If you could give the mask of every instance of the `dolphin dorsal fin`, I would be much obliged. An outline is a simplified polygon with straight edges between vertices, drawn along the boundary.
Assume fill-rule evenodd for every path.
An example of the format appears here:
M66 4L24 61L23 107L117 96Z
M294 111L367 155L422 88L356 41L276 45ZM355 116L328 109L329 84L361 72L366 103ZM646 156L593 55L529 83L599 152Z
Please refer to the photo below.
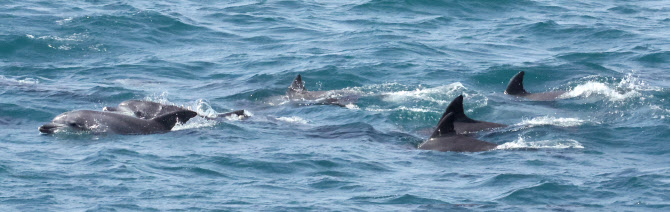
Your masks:
M449 113L441 119L438 123L437 127L433 133L430 138L433 138L440 137L447 134L451 134L455 133L454 127L453 122L454 124L455 118L454 113Z
M178 121L182 123L183 123L196 116L197 114L196 112L189 110L182 110L178 111L172 112L152 119L152 120L157 122L164 126L166 130L171 130L175 125Z
M475 121L468 117L464 114L463 99L464 99L463 95L460 95L454 99L447 107L444 113L442 114L442 118L444 118L447 114L452 113L454 113L455 119L461 121L466 122Z
M524 88L523 83L524 71L521 71L515 75L511 78L505 91L506 94L512 95L516 95L525 94L527 93L525 89Z
M292 83L288 88L288 93L295 93L305 91L304 84L301 78L301 76L299 73L295 79L294 79Z

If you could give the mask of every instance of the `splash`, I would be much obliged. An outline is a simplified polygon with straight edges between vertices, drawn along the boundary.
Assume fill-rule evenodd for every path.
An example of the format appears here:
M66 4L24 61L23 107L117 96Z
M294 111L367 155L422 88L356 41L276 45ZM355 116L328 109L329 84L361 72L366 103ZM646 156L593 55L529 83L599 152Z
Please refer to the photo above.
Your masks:
M432 113L440 113L439 111L435 111L424 108L407 107L403 106L399 106L399 107L392 109L384 109L376 107L371 107L365 109L368 111L377 112L381 112L400 111L409 111L413 112Z
M450 100L442 97L447 96L454 96L458 93L466 89L460 82L456 82L448 85L440 86L432 88L424 88L420 87L414 90L408 91L402 91L386 92L382 93L383 98L385 101L398 102L410 100L421 100L443 104L447 104Z
M202 117L196 116L196 117L189 119L189 121L185 123L177 123L172 129L172 131L176 131L189 129L202 128L207 127L211 127L215 126L218 122L214 120L208 120Z
M359 110L360 108L352 103L348 103L350 104L346 104L345 107L345 108L353 110Z
M610 101L615 102L641 96L640 91L660 91L661 89L650 85L629 73L621 79L618 83L611 85L601 82L593 81L589 81L583 84L577 85L576 87L559 97L562 98L567 98L582 97L586 98L594 96L604 96ZM595 76L586 78L594 78ZM613 80L617 80L615 77Z
M560 140L551 140L531 141L527 141L523 137L519 137L517 140L499 145L496 149L502 149L500 150L509 149L522 149L526 148L541 149L565 149L570 148L581 149L585 148L577 141L572 139Z

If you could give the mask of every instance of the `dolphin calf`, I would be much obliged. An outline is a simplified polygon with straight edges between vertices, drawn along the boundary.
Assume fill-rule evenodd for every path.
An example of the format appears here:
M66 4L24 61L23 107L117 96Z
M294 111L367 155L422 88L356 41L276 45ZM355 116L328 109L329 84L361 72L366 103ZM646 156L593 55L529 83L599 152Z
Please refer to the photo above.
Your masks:
M442 119L449 114L453 114L454 118L454 128L457 134L464 134L473 133L479 131L489 130L497 128L506 127L507 125L489 122L474 120L468 117L464 114L463 101L463 95L460 95L454 99L447 107L441 118Z
M494 149L498 146L497 145L489 142L479 140L463 135L457 134L454 128L454 124L456 117L453 113L449 113L439 121L437 128L427 140L418 146L418 149L427 150L447 151L462 152L473 152L486 151Z
M198 114L189 110L181 110L169 113L150 119L143 119L127 115L117 113L85 110L77 110L63 113L55 117L51 122L38 128L41 133L51 134L59 130L84 131L99 133L132 134L147 134L168 132L173 128L178 121L185 122Z
M306 105L338 105L336 106L346 107L346 105L355 102L358 98L358 97L347 92L341 91L309 91L305 89L304 84L302 80L301 75L297 75L297 76L290 85L287 90L286 95L290 101L297 102Z
M551 101L556 99L560 96L566 92L564 91L555 91L540 93L528 93L524 88L523 83L524 71L521 71L512 77L509 82L505 91L505 94L516 96L523 97L530 100L539 101Z
M151 119L169 113L188 109L173 105L168 105L155 102L140 100L128 100L123 102L122 102L116 107L104 107L102 111L111 111L128 113L133 114L138 118L147 119ZM248 117L243 110L236 110L236 111L225 113L219 114L214 118L203 116L206 119L210 120L214 120L218 118L231 116L234 115L240 116L244 118Z

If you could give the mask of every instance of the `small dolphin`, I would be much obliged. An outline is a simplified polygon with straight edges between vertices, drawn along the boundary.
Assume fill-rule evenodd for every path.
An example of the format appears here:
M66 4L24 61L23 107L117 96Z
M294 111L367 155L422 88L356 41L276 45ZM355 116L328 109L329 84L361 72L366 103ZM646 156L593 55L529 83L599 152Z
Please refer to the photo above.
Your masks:
M178 121L185 122L198 114L189 110L182 110L168 113L164 115L156 117L152 119L142 119L122 114L107 112L84 110L78 110L63 113L55 117L52 122L44 125L38 128L41 133L51 134L58 130L86 131L98 133L133 134L147 134L168 132L173 128Z
M306 105L335 105L343 107L346 107L346 105L352 103L358 99L358 97L354 95L348 94L342 91L307 91L304 87L304 83L301 78L301 75L297 75L297 76L288 88L286 94L289 100L299 102Z
M560 96L566 92L564 91L554 91L542 93L529 93L524 89L523 82L524 70L515 75L511 78L505 91L505 94L522 97L526 98L530 100L539 101L551 101L556 99Z
M113 111L129 113L134 114L137 118L150 119L166 114L186 109L178 106L172 105L167 105L159 103L149 101L139 100L128 100L123 102L122 102L116 107L104 107L102 111ZM214 118L204 116L204 118L210 120L214 120L221 117L226 117L234 115L240 116L244 118L248 117L243 110L236 110L236 111L220 114L219 114Z
M454 113L449 113L439 121L437 128L430 137L423 143L418 146L418 149L427 150L447 151L462 152L473 152L486 151L494 149L498 146L492 143L479 140L463 135L456 134L454 127L454 122L456 118Z
M463 101L463 95L460 95L454 99L447 107L441 118L442 119L449 114L453 112L454 118L454 127L457 134L466 134L485 130L489 130L497 128L506 127L507 125L489 122L474 120L468 117L464 114Z

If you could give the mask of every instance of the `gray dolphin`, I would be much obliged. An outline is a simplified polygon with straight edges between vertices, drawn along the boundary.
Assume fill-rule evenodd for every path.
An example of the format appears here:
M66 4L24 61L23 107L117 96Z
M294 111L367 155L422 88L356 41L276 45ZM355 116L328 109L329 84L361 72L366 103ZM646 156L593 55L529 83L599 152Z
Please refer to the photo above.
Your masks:
M460 95L454 99L447 107L441 118L442 119L449 114L453 112L454 118L454 128L457 134L466 134L486 130L491 130L497 128L506 127L507 125L489 122L474 120L468 117L464 114L463 101L463 95Z
M186 110L185 108L173 105L168 105L149 101L139 100L128 100L123 102L122 102L116 107L104 107L102 111L111 111L124 112L132 114L139 118L147 119L151 119L165 114L182 110ZM248 117L243 110L236 110L236 111L220 114L219 114L214 118L203 116L205 119L212 120L223 117L227 117L233 115L242 116L240 117L244 118Z
M462 152L473 152L486 151L494 149L498 146L492 143L479 140L463 135L457 134L454 128L454 122L456 118L454 113L449 113L439 121L437 128L430 137L430 138L418 146L418 149L427 150L447 151Z
M566 92L564 91L555 91L540 93L528 93L524 88L523 83L524 71L521 71L512 77L509 82L505 91L505 94L516 96L523 97L530 100L539 101L551 101L556 99L560 96Z
M38 128L40 132L50 134L58 130L86 131L98 133L133 134L147 134L168 132L173 128L178 121L185 122L198 114L189 110L181 110L169 113L150 119L143 119L127 115L116 113L85 110L78 110L63 113L55 117L51 123L45 124Z
M346 107L346 105L355 102L358 98L358 96L352 95L349 93L341 91L309 91L305 89L304 84L301 78L301 74L296 77L288 88L286 94L289 100L293 101L298 102L305 105L335 105L343 107Z

